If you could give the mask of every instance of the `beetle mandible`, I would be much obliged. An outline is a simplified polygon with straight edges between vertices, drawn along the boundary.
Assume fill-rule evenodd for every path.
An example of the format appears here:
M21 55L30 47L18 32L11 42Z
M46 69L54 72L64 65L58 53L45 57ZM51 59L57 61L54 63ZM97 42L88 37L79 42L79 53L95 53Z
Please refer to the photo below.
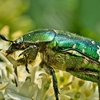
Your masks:
M2 35L0 35L1 39L8 41L12 43L10 47L6 51L7 55L9 55L14 52L19 50L23 50L23 51L19 56L23 55L26 68L27 72L29 73L28 67L27 67L29 62L32 62L36 57L38 52L40 52L42 56L42 61L40 65L42 67L46 70L46 72L50 74L52 76L53 82L53 86L56 99L57 100L59 100L58 94L59 94L57 83L57 81L54 69L63 70L61 71L66 71L79 78L90 81L95 82L98 84L99 98L99 100L100 100L100 42L95 41L91 39L80 36L77 35L69 32L57 31L59 30L42 29L44 30L37 30L24 35L25 36L20 37L14 41L9 40L7 39ZM17 60L19 61L23 60L21 59Z

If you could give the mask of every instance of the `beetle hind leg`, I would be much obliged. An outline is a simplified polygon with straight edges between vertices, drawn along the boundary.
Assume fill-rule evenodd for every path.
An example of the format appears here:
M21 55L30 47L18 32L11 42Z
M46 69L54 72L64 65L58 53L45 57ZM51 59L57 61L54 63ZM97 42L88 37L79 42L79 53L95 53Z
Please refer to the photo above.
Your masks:
M57 82L57 80L54 69L50 67L50 73L52 76L53 82L53 86L55 94L56 100L59 100L58 96L59 92Z
M52 76L53 84L54 91L56 99L56 100L60 100L59 99L58 95L59 93L58 87L57 80L54 69L53 68L49 66L45 66L44 68L48 74L50 74Z

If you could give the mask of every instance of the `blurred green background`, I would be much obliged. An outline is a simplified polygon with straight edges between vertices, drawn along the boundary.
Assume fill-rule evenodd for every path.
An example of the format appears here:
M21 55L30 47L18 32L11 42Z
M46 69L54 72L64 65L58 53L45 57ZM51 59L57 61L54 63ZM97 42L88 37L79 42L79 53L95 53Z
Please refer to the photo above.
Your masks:
M12 33L15 32L19 30L23 31L25 33L32 30L39 29L47 28L60 30L64 30L79 34L96 40L100 41L100 0L0 0L0 29L1 29L6 25L8 25L10 28L9 36L11 36Z

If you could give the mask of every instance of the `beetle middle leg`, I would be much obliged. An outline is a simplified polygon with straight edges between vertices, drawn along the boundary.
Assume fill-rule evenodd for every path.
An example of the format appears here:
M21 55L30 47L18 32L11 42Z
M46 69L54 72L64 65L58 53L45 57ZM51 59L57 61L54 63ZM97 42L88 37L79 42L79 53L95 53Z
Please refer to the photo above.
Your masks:
M54 91L56 99L56 100L60 100L59 99L58 95L59 93L58 87L57 80L54 69L51 67L47 65L43 65L45 66L43 67L46 71L46 72L52 76L53 84Z

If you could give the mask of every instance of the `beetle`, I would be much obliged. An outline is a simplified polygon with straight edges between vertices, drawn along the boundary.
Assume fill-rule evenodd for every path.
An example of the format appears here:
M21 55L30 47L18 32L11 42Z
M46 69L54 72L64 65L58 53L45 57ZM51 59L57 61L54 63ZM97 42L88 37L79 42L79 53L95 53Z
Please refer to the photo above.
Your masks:
M35 60L36 57L38 52L40 52L42 60L42 61L40 64L40 66L44 68L48 74L49 73L52 76L54 92L55 94L56 100L59 100L58 93L59 95L59 92L57 84L57 80L54 69L63 70L61 71L66 71L79 78L90 81L95 82L98 84L99 98L99 100L100 100L100 42L95 41L91 39L81 36L68 32L61 31L55 30L45 29L41 29L43 30L38 30L30 32L24 35L13 41L11 40L6 39L3 35L0 35L1 39L6 41L11 42L11 46L6 51L7 55L9 55L16 51L20 50L24 50L23 51L19 56L23 56L23 58L17 60L21 63L25 64L26 68L26 70L29 74L28 65L29 63Z

